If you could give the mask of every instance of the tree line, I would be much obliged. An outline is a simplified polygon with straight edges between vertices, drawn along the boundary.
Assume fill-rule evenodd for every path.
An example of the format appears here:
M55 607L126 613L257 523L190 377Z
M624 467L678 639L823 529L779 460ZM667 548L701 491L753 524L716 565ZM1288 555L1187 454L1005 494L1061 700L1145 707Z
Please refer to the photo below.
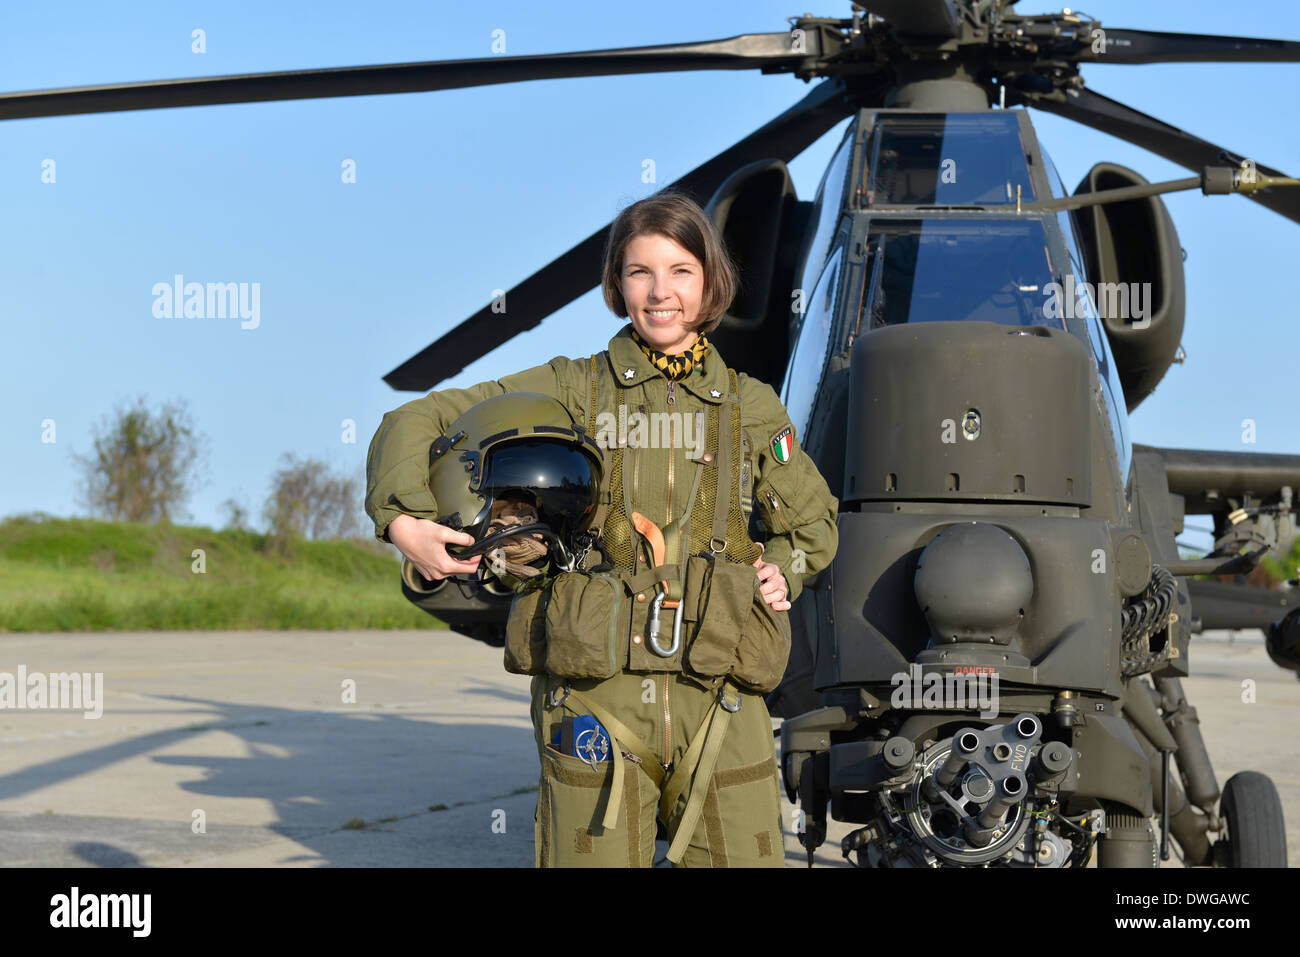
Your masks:
M91 452L72 456L80 472L80 491L85 506L96 516L118 521L149 523L169 523L193 493L205 483L203 477L208 456L208 438L198 430L184 400L173 400L151 410L143 396L130 403L118 406L93 429ZM285 544L294 538L329 539L362 537L362 479L334 471L323 461L284 453L260 512L270 539ZM222 504L226 528L252 530L247 508L232 497Z

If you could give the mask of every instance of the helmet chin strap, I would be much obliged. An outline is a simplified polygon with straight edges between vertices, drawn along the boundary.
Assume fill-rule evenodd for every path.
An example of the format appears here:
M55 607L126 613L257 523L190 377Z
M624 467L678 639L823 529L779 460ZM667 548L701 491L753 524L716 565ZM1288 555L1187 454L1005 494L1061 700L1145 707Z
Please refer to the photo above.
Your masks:
M451 546L447 548L448 553L456 558L465 559L480 555L517 536L532 534L540 535L547 543L552 555L560 569L564 571L573 571L576 558L559 537L546 524L538 522L532 524L512 527L488 536L473 545L461 547Z
M494 548L511 538L526 534L539 534L550 542L558 543L559 539L545 523L537 523L510 527L499 532L489 535L472 545L466 546L447 546L447 552L455 558L469 558Z

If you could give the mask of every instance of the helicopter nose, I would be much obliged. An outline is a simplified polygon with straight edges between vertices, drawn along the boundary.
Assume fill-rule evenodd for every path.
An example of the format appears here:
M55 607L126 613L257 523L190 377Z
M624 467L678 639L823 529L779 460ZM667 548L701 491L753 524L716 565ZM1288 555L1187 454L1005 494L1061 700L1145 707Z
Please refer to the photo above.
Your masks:
M977 642L1004 646L1010 644L1035 587L1028 557L1017 541L1006 530L989 523L970 522L947 527L922 550L914 578L914 591L931 630L934 645L958 642Z

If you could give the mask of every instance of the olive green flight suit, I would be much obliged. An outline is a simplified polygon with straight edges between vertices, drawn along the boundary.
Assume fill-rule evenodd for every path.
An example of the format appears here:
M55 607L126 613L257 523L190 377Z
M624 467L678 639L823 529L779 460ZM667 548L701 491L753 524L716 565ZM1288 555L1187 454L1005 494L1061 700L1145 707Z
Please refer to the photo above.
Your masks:
M660 792L653 778L633 759L622 768L615 827L601 826L611 798L612 761L593 766L549 746L564 714L605 712L648 747L659 764L677 766L689 752L697 757L708 725L720 719L719 693L724 692L727 722L711 778L691 814L697 814L682 866L783 866L784 858L772 724L761 695L716 678L710 683L680 671L626 667L605 680L565 680L545 673L533 677L531 710L542 769L537 820L538 865L649 866L653 853L657 810L673 840L695 785L686 786L671 808L659 809ZM752 495L768 534L762 558L779 566L794 601L805 578L830 564L837 546L837 503L810 458L800 449L783 406L771 386L741 374L738 378L743 443L740 502L747 516ZM388 525L399 513L435 520L440 513L427 484L430 445L456 417L485 398L507 392L537 392L559 400L579 424L593 421L591 360L557 357L543 365L467 388L436 391L385 414L368 454L366 508L384 542ZM731 387L726 363L713 347L687 377L671 384L632 340L630 322L608 342L608 354L596 357L601 391L629 410L647 413L681 412L681 420L722 404ZM625 441L621 485L631 507L662 527L686 512L693 470L691 434L672 442ZM564 700L566 685L575 695ZM612 414L610 401L599 406ZM643 664L649 652L638 649Z

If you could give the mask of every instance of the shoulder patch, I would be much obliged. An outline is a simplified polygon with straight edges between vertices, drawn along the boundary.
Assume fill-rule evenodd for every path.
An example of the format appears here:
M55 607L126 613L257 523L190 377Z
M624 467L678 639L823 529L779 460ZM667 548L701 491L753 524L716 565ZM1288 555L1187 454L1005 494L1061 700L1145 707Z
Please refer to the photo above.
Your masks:
M778 462L784 464L790 461L793 451L793 431L792 426L786 425L775 433L769 440L773 455Z

